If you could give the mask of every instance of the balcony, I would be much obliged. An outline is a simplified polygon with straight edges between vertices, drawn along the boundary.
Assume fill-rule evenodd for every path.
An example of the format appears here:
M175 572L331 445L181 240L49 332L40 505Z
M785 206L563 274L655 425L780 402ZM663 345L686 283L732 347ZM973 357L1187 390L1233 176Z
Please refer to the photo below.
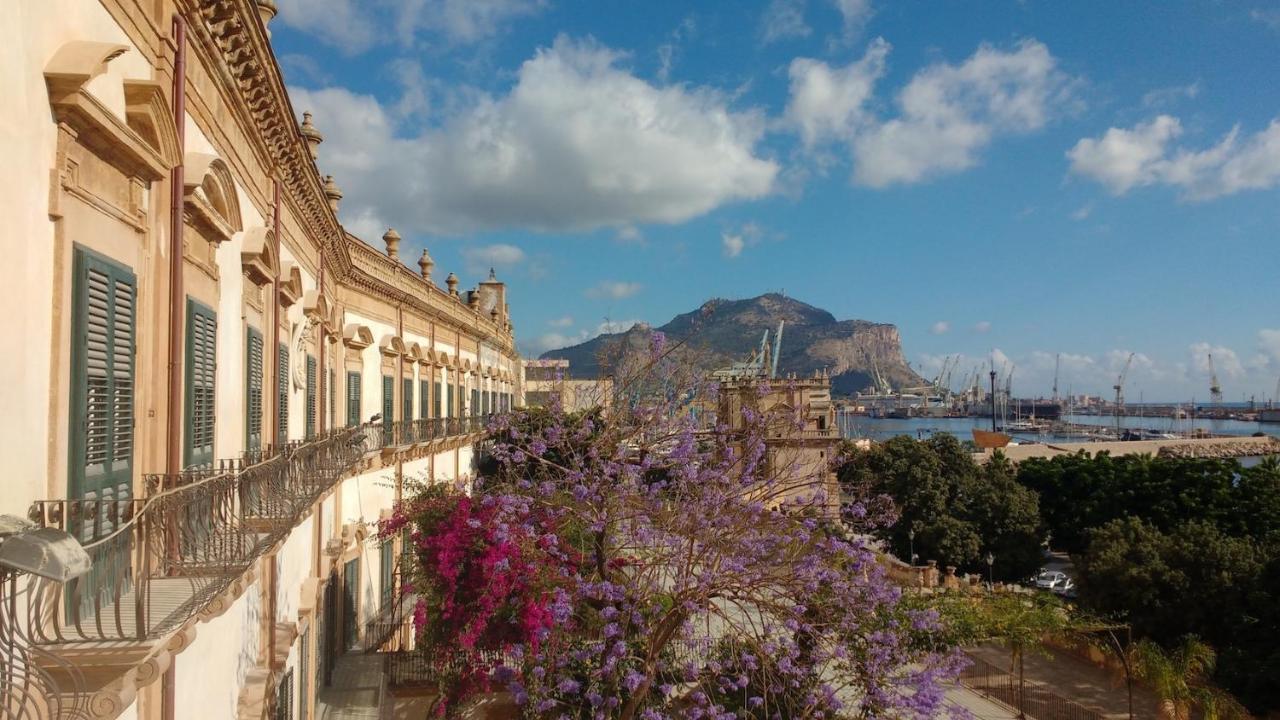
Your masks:
M63 584L28 575L0 573L0 719L113 717L132 702L137 689L153 681L194 636L192 619L220 615L253 581L255 562L288 535L323 494L364 462L389 450L442 441L464 442L485 428L485 417L467 417L370 424L337 430L315 438L217 463L214 467L172 475L149 475L143 478L143 497L117 500L50 500L33 503L29 516L37 526L61 529L77 537L93 562L89 573Z

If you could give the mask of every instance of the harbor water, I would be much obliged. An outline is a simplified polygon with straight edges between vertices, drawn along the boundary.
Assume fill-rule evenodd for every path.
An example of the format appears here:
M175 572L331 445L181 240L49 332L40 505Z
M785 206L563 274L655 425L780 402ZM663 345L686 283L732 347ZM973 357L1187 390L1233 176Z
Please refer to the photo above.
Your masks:
M991 419L978 417L938 418L877 419L862 415L842 415L838 418L843 436L852 439L884 440L902 434L922 440L936 433L949 433L963 440L971 440L973 429L991 430ZM1185 433L1198 430L1217 435L1249 436L1259 432L1275 435L1280 434L1280 424L1199 418L1193 419L1123 416L1119 418L1121 429L1146 430L1162 433ZM1010 432L1017 442L1081 442L1091 439L1084 433L1028 432ZM1110 416L1086 415L1069 415L1063 417L1063 421L1076 425L1115 429L1117 418Z

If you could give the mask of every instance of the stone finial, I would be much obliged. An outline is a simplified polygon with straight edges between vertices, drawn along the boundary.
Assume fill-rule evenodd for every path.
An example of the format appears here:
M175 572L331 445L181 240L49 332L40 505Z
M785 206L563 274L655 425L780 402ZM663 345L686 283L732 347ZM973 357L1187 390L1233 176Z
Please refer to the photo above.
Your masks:
M323 136L315 127L312 121L312 113L308 111L303 113L303 121L300 126L300 132L307 144L312 158L315 160L318 156L318 147L324 140Z
M498 321L499 315L497 308L495 307L491 309L490 314L491 321L496 322Z
M489 271L488 281L493 282L497 281L495 269L492 266Z
M394 229L388 229L382 237L386 247L386 252L389 257L394 260L399 260L399 255L398 251L401 237Z
M422 278L429 281L431 273L434 263L426 248L424 248L421 256L418 262Z
M273 18L274 18L278 11L276 4L274 0L256 0L256 4L258 12L264 27L266 29ZM270 38L270 32L268 29L267 34Z
M335 214L338 212L339 204L343 196L343 194L338 187L332 175L327 175L324 179L324 191L331 209Z
M477 311L479 310L480 296L478 289L474 289L468 292L468 298L467 303L470 308Z
M457 290L458 278L454 273L450 272L446 279L449 294L454 297L460 296Z

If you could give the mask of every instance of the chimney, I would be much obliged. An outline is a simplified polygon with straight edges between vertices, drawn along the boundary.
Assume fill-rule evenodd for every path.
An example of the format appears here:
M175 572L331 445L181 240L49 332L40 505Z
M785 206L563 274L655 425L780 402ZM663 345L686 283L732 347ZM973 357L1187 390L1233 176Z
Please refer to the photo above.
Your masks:
M316 160L318 156L318 147L323 141L323 136L313 125L311 112L305 111L303 114L303 121L300 127L300 132L308 146L312 159Z
M388 229L382 238L385 244L388 257L394 260L399 260L399 255L398 251L401 238L397 232L393 229Z
M327 175L324 179L324 191L331 209L336 216L339 208L339 204L343 194L336 184L332 175Z

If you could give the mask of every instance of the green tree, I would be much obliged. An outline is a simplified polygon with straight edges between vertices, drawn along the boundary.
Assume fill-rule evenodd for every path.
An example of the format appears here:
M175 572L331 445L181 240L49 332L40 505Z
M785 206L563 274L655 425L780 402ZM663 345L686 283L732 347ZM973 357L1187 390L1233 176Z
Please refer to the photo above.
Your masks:
M1193 715L1208 720L1229 720L1248 716L1247 711L1227 693L1216 687L1210 681L1216 662L1216 654L1212 648L1193 636L1186 636L1169 650L1149 640L1140 640L1131 646L1131 666L1138 678L1145 681L1155 690L1161 701L1161 713L1168 720L1189 720Z
M943 434L922 441L900 436L862 451L850 445L843 451L838 473L845 495L860 499L883 495L892 498L898 512L897 522L876 532L896 556L908 560L913 549L920 558L958 567L967 572L987 573L986 554L996 556L995 578L1007 581L1027 576L1039 568L1044 538L1036 494L1016 483L1013 466L1001 455L982 468L953 436Z

